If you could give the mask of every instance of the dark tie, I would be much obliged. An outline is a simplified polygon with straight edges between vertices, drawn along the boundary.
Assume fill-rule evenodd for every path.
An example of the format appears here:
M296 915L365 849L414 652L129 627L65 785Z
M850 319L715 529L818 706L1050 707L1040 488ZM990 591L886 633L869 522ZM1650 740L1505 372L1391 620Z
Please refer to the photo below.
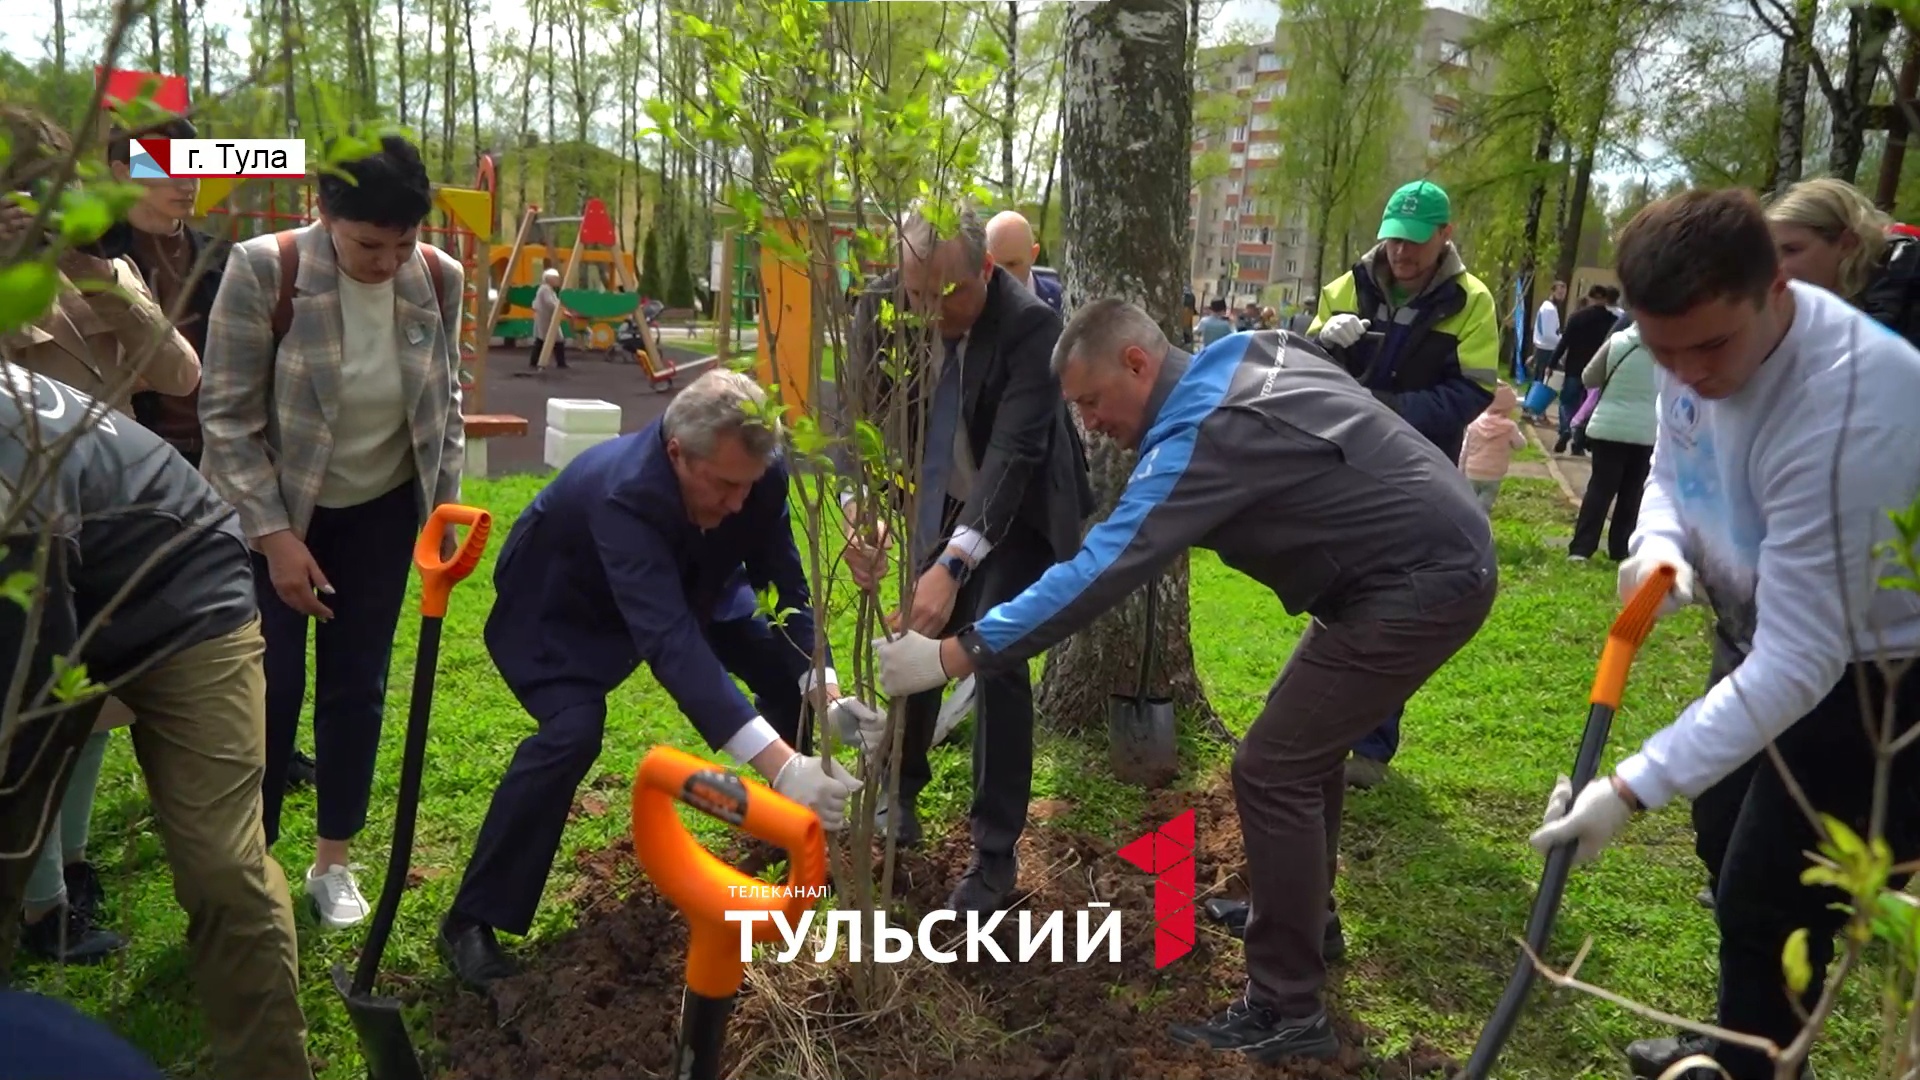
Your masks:
M930 407L919 488L915 540L920 562L924 562L941 540L940 530L947 490L947 478L951 467L961 402L959 341L947 342L946 353Z

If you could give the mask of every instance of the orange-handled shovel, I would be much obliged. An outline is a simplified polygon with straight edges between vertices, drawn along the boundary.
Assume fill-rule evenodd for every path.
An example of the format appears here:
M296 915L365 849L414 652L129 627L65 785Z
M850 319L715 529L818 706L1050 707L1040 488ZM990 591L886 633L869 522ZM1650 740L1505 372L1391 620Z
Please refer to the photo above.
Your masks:
M792 928L823 887L827 873L824 831L814 811L758 783L673 748L657 745L642 760L632 792L633 841L637 859L656 887L686 918L690 929L681 1024L672 1075L680 1080L715 1080L719 1076L726 1029L744 973L740 925L726 919L727 912L780 912ZM790 856L786 886L772 886L737 870L715 857L689 833L673 807L676 800L744 830L749 835L784 848ZM754 923L753 941L766 942L777 938L780 929L768 918Z
M1590 696L1590 709L1571 781L1576 794L1595 777L1634 657L1654 626L1658 610L1672 588L1676 575L1674 567L1663 564L1645 579L1614 620L1602 652ZM1530 958L1523 954L1467 1065L1457 1080L1486 1080L1525 1003L1536 971ZM1567 841L1547 856L1545 871L1527 922L1526 942L1534 957L1544 954L1570 872L1578 841Z
M492 520L488 511L446 503L434 509L415 546L414 563L422 578L421 622L394 829L386 873L369 933L350 982L343 964L333 966L333 980L345 1003L363 1050L370 1080L421 1080L425 1076L408 1034L398 1000L373 995L373 987L409 873L443 619L453 587L475 570L485 550ZM441 557L443 538L457 525L469 530L451 559Z

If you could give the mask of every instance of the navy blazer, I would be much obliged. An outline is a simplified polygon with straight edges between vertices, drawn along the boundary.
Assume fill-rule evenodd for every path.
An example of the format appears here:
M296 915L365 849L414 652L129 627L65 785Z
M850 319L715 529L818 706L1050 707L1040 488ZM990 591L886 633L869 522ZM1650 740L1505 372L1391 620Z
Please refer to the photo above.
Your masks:
M811 654L816 622L804 569L790 523L786 462L778 458L751 490L742 509L709 531L690 523L658 419L646 428L588 449L560 472L515 522L495 569L496 599L484 633L495 666L529 712L542 721L564 709L601 700L645 662L712 749L722 747L758 713L707 643L707 625L753 613L752 592L771 586L778 592L777 610L792 609L771 639L778 647L793 648L797 682Z

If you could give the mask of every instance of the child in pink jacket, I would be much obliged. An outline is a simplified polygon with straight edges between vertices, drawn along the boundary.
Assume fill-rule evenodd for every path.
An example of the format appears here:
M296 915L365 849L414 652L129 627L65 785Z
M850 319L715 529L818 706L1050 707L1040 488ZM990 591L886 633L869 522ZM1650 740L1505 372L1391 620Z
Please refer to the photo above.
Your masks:
M1490 514L1511 461L1512 452L1525 444L1525 437L1511 415L1517 405L1517 394L1507 383L1499 382L1493 400L1482 414L1469 423L1464 436L1460 459L1462 470L1471 483L1482 507Z

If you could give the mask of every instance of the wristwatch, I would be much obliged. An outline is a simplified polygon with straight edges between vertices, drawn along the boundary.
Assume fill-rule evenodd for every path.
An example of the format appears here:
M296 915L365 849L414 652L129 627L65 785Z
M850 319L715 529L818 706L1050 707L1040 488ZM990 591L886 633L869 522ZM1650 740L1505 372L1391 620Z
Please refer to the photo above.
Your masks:
M937 561L937 565L947 570L956 583L965 584L972 574L972 567L960 556L952 554L945 554Z

